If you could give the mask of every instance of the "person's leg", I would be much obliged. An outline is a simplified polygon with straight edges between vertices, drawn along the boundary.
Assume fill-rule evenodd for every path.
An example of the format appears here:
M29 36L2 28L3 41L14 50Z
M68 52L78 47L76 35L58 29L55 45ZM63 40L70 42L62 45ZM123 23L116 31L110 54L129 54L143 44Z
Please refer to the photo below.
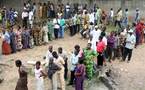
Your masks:
M75 80L75 90L82 90L82 86L80 85L82 85L81 81L81 77L76 77Z
M121 23L121 21L118 21L119 30L120 29L122 28Z
M81 84L81 86L80 90L84 90L84 84L83 86L84 81L82 77Z
M64 38L64 26L62 26L61 29L61 38Z
M60 84L61 86L61 90L65 90L65 85L64 74L64 70L60 70L62 71L59 73Z
M113 56L112 60L115 60L117 56L117 48L114 48L113 51Z
M108 56L108 61L111 62L112 52L112 50L110 46L107 46Z
M73 36L73 26L68 27L70 28L70 36Z
M52 90L57 90L57 72L53 74L52 79Z
M58 29L54 29L54 34L56 40L58 37Z
M75 71L71 71L71 75L69 84L71 85L75 84L74 83L75 74L74 76Z
M128 55L129 53L128 57L128 61L130 61L132 56L132 49L128 49Z
M125 48L124 50L123 61L125 61L127 56L128 56L128 48Z
M66 81L67 79L68 67L67 58L65 61L64 69L65 67L64 73L64 77Z

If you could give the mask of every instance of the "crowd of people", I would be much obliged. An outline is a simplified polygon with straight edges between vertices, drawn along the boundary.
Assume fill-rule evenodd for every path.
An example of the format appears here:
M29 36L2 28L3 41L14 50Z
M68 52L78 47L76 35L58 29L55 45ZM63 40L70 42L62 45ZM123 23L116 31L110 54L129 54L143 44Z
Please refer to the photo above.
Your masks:
M45 58L44 56L45 62L46 72L43 71L41 67L41 62L37 61L35 66L35 70L36 86L37 84L36 90L44 90L44 86L43 77L48 76L51 81L52 86L52 90L57 90L58 85L57 78L61 80L59 80L61 90L65 90L66 85L64 81L68 79L68 60L70 60L71 66L70 73L71 71L70 80L68 85L75 85L75 90L83 90L83 83L85 79L91 80L95 74L96 69L101 67L105 65L107 61L111 63L117 59L122 59L119 61L125 61L128 56L127 62L129 63L131 59L133 49L136 48L145 41L145 25L141 17L139 9L136 9L136 13L134 17L131 21L130 20L129 11L128 9L123 10L120 8L115 14L112 7L108 12L102 9L95 4L93 9L88 9L86 5L82 5L76 4L73 6L69 4L64 5L64 4L55 5L51 2L37 4L28 2L24 4L23 11L21 16L22 22L22 26L18 24L17 18L19 13L12 9L8 10L4 7L0 15L0 20L2 23L2 36L3 40L2 45L2 54L7 55L25 49L33 48L34 46L45 45L50 41L61 38L65 38L64 35L65 31L70 30L70 36L74 36L76 33L80 33L83 39L88 39L87 47L82 49L79 45L75 45L72 53L70 59L69 57L62 47L59 47L57 52L53 50L53 46L49 46L49 50L47 52ZM27 83L27 72L21 61L17 59L16 65L19 69L20 79L19 79L15 90L28 90ZM107 27L116 27L116 29L109 32ZM9 25L5 24L9 22ZM133 23L130 25L130 22Z

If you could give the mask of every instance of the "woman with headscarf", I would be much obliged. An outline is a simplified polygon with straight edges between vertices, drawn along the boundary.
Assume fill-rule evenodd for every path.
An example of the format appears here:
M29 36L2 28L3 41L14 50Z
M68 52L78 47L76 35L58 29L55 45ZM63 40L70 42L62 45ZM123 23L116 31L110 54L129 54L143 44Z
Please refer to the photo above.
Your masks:
M9 31L3 31L3 37L2 35L3 40L2 45L2 54L7 55L11 53L10 40L10 36L8 32Z

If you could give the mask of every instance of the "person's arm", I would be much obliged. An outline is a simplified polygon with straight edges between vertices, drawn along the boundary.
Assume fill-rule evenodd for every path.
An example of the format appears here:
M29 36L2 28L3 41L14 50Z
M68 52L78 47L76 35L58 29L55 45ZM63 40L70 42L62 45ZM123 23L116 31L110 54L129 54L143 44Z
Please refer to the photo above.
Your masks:
M48 75L41 70L41 74L40 77L46 77Z
M60 61L63 66L65 63L63 58L60 58Z

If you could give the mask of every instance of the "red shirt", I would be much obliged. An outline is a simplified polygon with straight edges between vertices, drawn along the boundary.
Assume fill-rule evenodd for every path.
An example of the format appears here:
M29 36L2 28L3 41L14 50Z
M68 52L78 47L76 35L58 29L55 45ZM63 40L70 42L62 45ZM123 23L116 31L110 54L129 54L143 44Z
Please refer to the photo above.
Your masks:
M142 32L144 27L142 23L138 23L136 26L136 32L141 33Z
M97 47L97 52L102 53L103 53L103 52L105 48L105 43L103 41L99 41L101 42L98 42Z

